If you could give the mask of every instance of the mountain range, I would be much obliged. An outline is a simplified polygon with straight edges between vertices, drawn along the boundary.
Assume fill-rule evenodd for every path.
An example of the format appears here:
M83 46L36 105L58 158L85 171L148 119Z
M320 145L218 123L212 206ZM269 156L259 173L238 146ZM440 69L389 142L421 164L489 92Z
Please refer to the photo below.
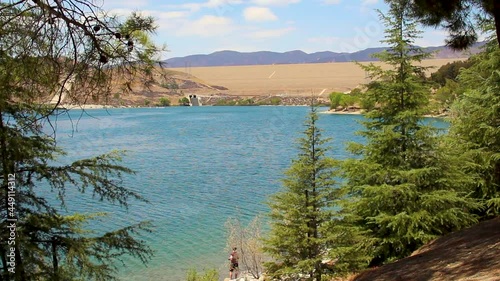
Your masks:
M323 63L359 61L359 62L374 61L378 61L373 55L389 48L386 47L379 47L377 48L368 48L360 51L349 53L345 52L341 53L326 51L311 53L306 53L300 50L291 51L280 53L281 52L262 51L254 52L220 51L209 54L205 54L191 55L183 57L175 57L162 61L168 67L176 68L185 67L231 66L244 65L260 65L283 64ZM445 46L431 47L422 48L427 52L432 52L435 59L463 58L479 52L481 46L485 44L482 42L476 44L467 51L455 51Z

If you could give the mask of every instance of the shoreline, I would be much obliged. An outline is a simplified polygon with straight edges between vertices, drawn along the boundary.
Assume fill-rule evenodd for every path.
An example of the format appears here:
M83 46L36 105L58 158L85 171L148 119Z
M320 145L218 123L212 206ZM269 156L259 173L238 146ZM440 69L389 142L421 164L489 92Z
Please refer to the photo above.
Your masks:
M348 111L342 111L328 110L326 111L322 111L317 113L326 114L332 114L349 115L362 115L364 114L362 110Z
M117 108L129 108L126 106L115 106L109 105L91 104L62 104L64 105L60 105L56 108L60 109L71 110L76 109L80 109L84 110L89 109L98 109Z
M158 108L181 107L185 107L176 105L163 107L161 106L156 107L148 106L118 106L110 105L88 104L80 105L72 104L68 104L64 105L58 107L58 109L67 110L77 110L106 109L121 109L130 108L128 109L135 108ZM364 110L344 111L337 111L329 109L324 111L318 111L318 114L341 115L364 115ZM275 106L292 107L303 106L310 106L308 105L251 105L254 106L270 107ZM439 115L425 115L422 117L429 118L445 118L449 116L441 114ZM232 106L237 107L243 107L240 105L232 105ZM231 106L231 105L219 106L222 107ZM208 106L213 107L213 105L206 105Z

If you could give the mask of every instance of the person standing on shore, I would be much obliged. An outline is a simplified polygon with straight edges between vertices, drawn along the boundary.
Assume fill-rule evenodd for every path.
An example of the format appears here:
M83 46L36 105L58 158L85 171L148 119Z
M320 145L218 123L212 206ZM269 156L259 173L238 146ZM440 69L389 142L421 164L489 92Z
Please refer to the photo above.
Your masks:
M230 280L232 280L234 274L234 279L237 279L238 277L238 272L239 268L238 261L239 257L236 246L234 247L229 257L230 264L229 275Z

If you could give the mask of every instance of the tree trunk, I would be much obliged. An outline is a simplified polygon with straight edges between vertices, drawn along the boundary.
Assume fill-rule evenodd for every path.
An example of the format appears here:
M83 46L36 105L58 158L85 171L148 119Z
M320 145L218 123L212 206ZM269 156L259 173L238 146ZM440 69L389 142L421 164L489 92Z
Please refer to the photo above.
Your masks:
M5 280L9 280L9 273L7 269L7 261L5 257L5 250L3 247L0 252L0 257L3 267L3 271L0 275L0 281L3 281L4 279L4 274L6 278Z
M15 247L16 265L16 277L20 277L20 280L29 280L26 278L26 274L22 260L20 252L17 246Z
M58 268L57 249L57 238L54 237L51 242L52 248L53 275L53 279L54 281L58 281L59 279Z
M495 24L496 34L498 46L500 47L500 0L494 0L493 14L493 16Z

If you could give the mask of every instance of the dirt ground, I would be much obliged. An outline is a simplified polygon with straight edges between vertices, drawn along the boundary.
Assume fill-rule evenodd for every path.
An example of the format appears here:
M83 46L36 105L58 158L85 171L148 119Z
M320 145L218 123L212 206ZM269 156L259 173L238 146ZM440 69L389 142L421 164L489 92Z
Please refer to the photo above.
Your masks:
M311 94L318 95L322 94L327 96L333 91L346 92L351 90L362 84L366 83L370 81L365 72L355 62L338 62L334 63L298 64L264 65L238 66L203 67L181 68L175 68L175 70L187 73L196 77L212 85L218 85L226 87L228 90L223 92L229 95L247 96L270 95L297 96L310 96ZM452 59L434 59L424 60L421 65L427 67L434 67L427 70L427 74L434 72L441 66L447 63L463 59L454 58ZM387 66L379 62L373 62L377 65ZM363 64L369 64L364 61Z
M439 238L421 248L410 257L373 269L363 272L351 280L356 281L474 281L500 281L500 217L482 222L472 227Z

